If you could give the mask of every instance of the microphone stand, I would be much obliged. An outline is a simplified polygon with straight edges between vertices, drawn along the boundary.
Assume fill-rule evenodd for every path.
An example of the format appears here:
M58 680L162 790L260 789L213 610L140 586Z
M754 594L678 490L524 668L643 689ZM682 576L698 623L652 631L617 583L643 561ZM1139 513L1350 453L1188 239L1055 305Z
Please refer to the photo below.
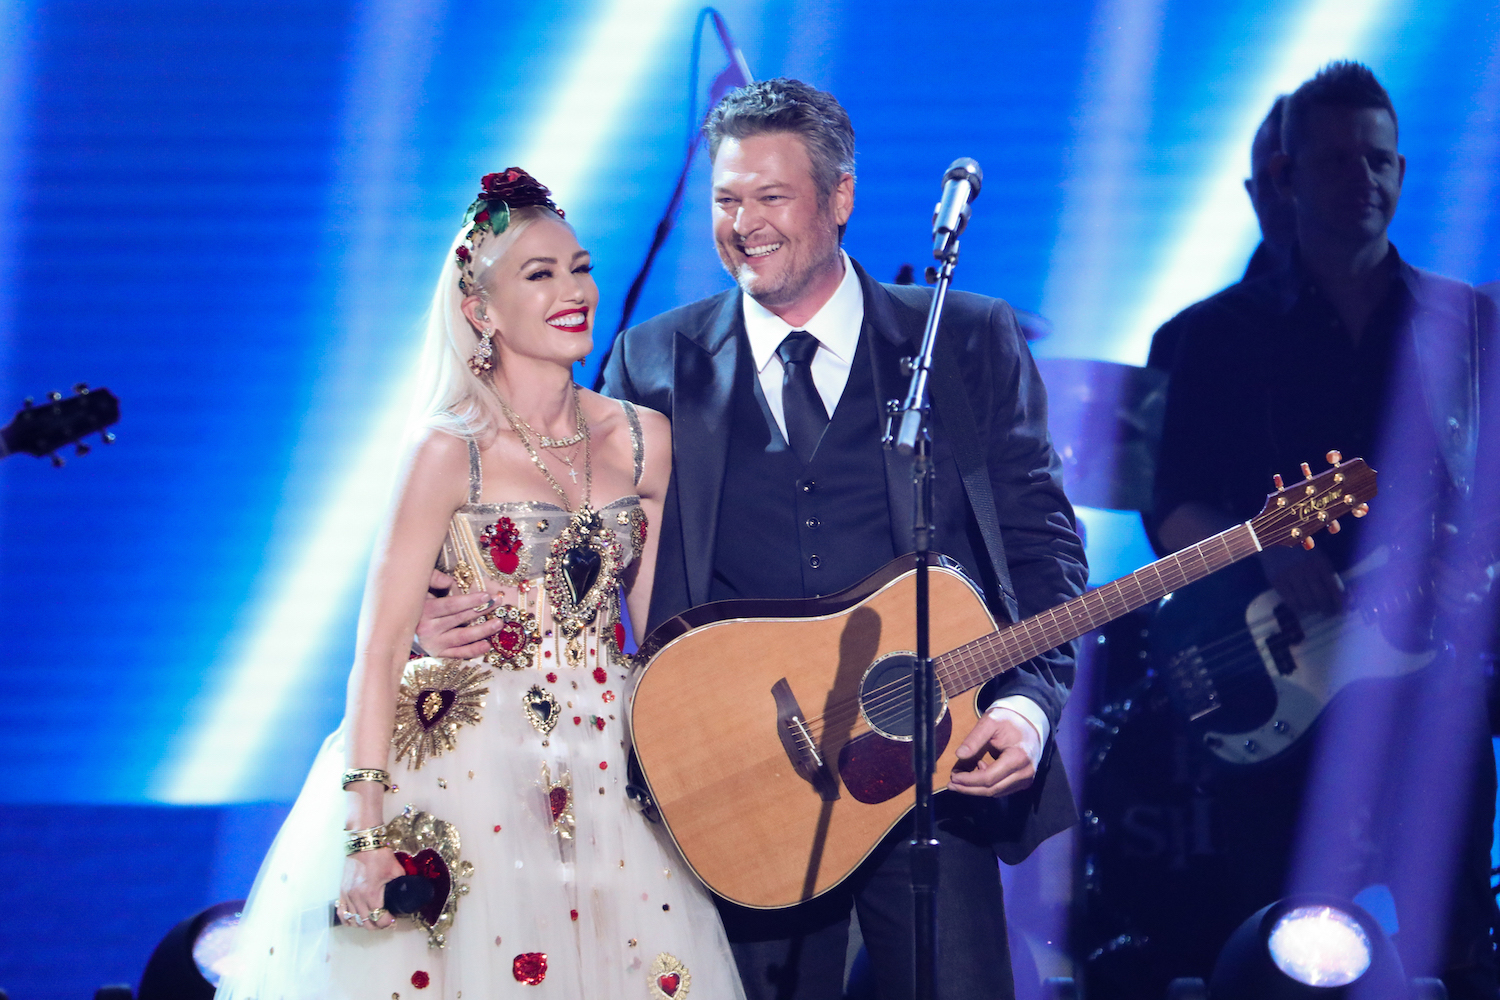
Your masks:
M909 846L914 907L915 997L919 1000L935 1000L936 945L937 941L936 896L939 874L939 844L934 836L932 806L932 779L935 768L935 724L936 682L930 648L929 589L928 563L931 548L933 471L928 417L930 408L929 378L937 330L959 252L957 233L949 233L934 252L941 266L926 271L935 288L918 357L914 363L909 390L904 402L893 405L882 444L913 460L914 513L913 538L916 561L916 658L913 667L913 766L915 778L914 831Z

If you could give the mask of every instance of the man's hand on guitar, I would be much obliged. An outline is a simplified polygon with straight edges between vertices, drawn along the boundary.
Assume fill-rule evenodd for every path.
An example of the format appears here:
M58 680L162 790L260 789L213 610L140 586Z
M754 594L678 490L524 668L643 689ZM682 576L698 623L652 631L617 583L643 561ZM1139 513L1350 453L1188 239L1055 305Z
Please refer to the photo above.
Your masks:
M483 592L445 596L430 596L425 600L417 631L417 643L426 655L453 658L467 658L481 655L490 649L486 639L498 631L503 623L498 619L475 625L469 624L481 611L492 603L491 597ZM452 578L434 569L430 582L431 591L447 591L453 584Z
M1299 615L1318 614L1332 616L1342 613L1344 605L1344 587L1325 555L1319 550L1306 551L1299 548L1269 547L1259 554L1261 565L1271 586L1276 589L1290 610Z
M998 707L981 718L962 742L957 752L959 758L949 781L950 789L967 795L1000 797L1029 788L1036 776L1036 764L1042 751L1040 735L1020 714Z

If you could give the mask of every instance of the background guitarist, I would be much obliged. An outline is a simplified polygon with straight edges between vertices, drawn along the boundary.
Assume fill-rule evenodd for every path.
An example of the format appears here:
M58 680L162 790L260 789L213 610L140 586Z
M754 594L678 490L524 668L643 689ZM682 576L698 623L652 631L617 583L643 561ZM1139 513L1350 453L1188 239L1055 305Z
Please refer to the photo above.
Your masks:
M669 312L622 334L605 366L604 392L657 408L674 421L674 477L662 523L651 626L707 600L815 597L849 587L910 548L910 465L880 448L884 400L902 395L901 357L915 352L931 291L875 283L839 246L854 205L854 140L849 117L834 98L794 79L757 82L725 97L708 118L715 249L738 288ZM963 382L944 389L967 393L994 497L1012 592L1004 592L966 498L950 439L961 430L936 426L936 548L961 561L983 588L999 621L1035 613L1081 593L1087 569L1046 430L1044 391L1010 306L997 300L952 292L939 342L956 355ZM1064 647L1023 666L983 694L994 706L962 741L967 767L950 778L957 795L940 794L939 993L948 999L1012 996L996 853L1013 862L1074 820L1074 806L1049 741L1073 678L1073 650ZM836 1000L841 996L850 910L855 906L882 997L911 995L911 907L904 831L899 827L850 881L825 897L789 910L755 911L726 904L721 908L749 997Z
M1365 457L1382 475L1379 517L1325 540L1315 550L1273 549L1261 554L1260 566L1287 606L1300 615L1340 613L1345 591L1339 574L1381 544L1402 540L1418 555L1379 584L1437 591L1442 616L1473 628L1473 608L1488 605L1489 568L1465 564L1460 543L1472 541L1482 507L1492 516L1496 484L1483 475L1494 429L1479 426L1493 378L1483 367L1496 327L1495 305L1466 285L1419 270L1404 262L1386 236L1401 193L1406 163L1397 150L1397 116L1388 96L1366 66L1334 62L1285 100L1280 151L1271 158L1270 174L1296 221L1296 244L1284 269L1237 285L1184 311L1158 331L1157 344L1173 344L1169 398L1157 477L1156 534L1173 551L1256 514L1276 472L1288 474L1331 449ZM1396 939L1411 975L1442 974L1453 997L1496 997L1494 961L1489 946L1489 850L1496 784L1474 646L1467 656L1447 657L1401 680L1362 681L1335 697L1314 735L1259 776L1264 799L1234 811L1248 820L1221 831L1245 877L1236 920L1290 890L1315 888L1350 894L1371 883L1386 883L1394 893L1401 930Z

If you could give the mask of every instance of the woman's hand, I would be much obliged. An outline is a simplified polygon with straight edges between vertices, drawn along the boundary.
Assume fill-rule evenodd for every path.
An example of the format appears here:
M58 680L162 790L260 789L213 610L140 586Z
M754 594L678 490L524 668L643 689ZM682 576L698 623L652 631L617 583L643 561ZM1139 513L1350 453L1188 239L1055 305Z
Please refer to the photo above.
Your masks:
M395 924L395 917L383 909L384 887L389 881L406 874L389 847L378 850L359 852L349 856L346 862L338 904L339 920L347 925L373 930L387 928Z

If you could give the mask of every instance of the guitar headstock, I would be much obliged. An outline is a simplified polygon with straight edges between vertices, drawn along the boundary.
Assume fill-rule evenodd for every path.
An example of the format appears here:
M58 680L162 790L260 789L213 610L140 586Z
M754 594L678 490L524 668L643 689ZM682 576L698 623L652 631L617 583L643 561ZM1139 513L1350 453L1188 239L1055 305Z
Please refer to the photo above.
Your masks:
M90 448L81 440L88 435L101 431L104 443L112 443L114 435L104 430L119 420L120 412L118 399L107 389L91 389L81 383L75 386L75 395L64 399L59 392L50 393L46 402L37 405L28 397L26 404L4 428L0 428L0 456L23 451L37 457L51 456L55 467L64 463L55 450L70 444L76 444L78 454L86 454Z
M1340 530L1337 518L1346 514L1362 518L1368 511L1368 501L1377 494L1376 473L1361 459L1343 460L1338 452L1330 451L1326 457L1332 467L1314 477L1308 463L1302 463L1303 481L1285 487L1279 474L1273 478L1278 492L1269 495L1262 512L1249 522L1262 546L1299 544L1308 549L1313 548L1313 535L1327 527L1331 534Z

